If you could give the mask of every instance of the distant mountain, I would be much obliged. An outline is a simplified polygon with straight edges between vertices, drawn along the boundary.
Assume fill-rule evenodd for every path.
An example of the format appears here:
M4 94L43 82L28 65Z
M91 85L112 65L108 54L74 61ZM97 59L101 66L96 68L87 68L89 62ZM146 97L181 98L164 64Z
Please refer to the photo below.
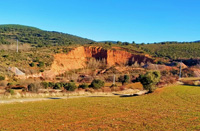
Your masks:
M105 43L106 42L116 44L118 42L116 41L97 41L100 43Z
M38 28L28 26L20 25L0 25L0 44L8 44L12 43L17 40L18 38L19 42L33 44L38 46L51 45L61 45L80 44L86 44L94 41L89 39L83 38L76 36L64 33L52 31L45 31Z
M193 41L196 43L200 43L200 40L196 40L198 41Z

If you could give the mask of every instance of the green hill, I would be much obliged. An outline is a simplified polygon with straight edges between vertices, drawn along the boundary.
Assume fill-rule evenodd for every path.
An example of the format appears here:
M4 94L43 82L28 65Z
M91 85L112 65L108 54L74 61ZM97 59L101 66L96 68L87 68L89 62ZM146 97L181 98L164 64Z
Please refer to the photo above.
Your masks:
M200 57L200 42L160 42L162 43L146 44L140 45L140 48L146 52L157 57L164 57L172 59L190 58L196 58Z
M0 44L11 44L15 42L17 38L20 41L18 42L32 44L41 47L41 46L58 45L62 45L81 44L86 44L92 42L92 40L87 39L72 35L64 33L52 31L45 31L34 27L19 25L0 25Z

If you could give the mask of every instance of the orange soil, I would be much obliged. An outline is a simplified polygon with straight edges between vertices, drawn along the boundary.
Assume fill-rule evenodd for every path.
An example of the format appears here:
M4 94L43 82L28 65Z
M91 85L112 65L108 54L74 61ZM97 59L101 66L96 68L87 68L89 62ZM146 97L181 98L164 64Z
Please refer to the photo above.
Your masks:
M93 47L95 46L86 47L80 46L82 47L78 47L66 54L55 54L54 57L54 61L52 65L50 70L43 73L44 76L52 78L53 77L56 75L64 73L66 71L72 70L73 69L77 69L84 68L86 65L87 58L91 58L92 57L96 59L105 59L107 64L110 66L117 64L124 64L133 59L139 63L144 62L153 62L153 60L150 56L142 55L138 55L132 54L128 52L120 50L106 50L101 47Z

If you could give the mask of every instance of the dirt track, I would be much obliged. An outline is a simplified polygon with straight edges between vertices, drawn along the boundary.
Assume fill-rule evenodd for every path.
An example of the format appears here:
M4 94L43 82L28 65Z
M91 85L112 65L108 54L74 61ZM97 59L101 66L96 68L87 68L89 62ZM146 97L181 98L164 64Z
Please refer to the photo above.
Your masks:
M42 98L27 98L13 99L0 100L0 104L16 103L29 102L39 101L48 100L63 99L75 98L86 97L90 97L88 96L71 96L67 97L56 97Z

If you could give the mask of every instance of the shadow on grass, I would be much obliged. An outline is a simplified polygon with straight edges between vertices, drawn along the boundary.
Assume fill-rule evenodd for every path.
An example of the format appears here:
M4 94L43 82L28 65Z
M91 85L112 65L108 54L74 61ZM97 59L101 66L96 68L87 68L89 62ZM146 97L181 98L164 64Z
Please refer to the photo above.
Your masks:
M135 94L131 95L120 95L120 97L133 97L140 96L138 94Z
M47 99L61 99L63 98L52 97L50 98Z
M87 96L90 97L112 97L110 96Z

